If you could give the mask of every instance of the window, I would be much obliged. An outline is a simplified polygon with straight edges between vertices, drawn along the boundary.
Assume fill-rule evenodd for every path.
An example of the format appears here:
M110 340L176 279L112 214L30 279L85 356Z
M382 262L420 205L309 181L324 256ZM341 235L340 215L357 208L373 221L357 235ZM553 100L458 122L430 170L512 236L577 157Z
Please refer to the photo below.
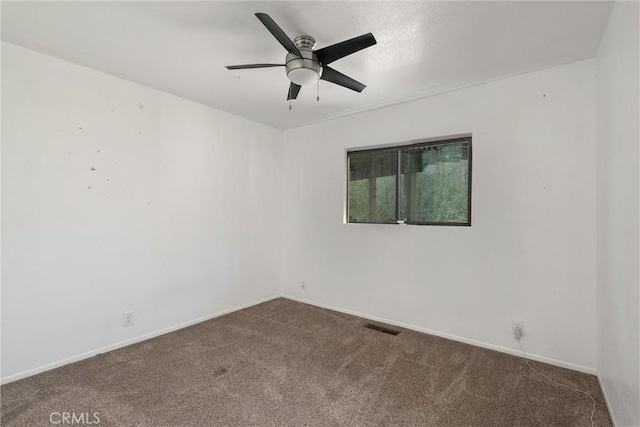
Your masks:
M471 199L471 137L448 140L420 143L398 147L353 151L347 153L348 172L347 205L347 217L349 223L377 223L390 224L403 223L425 225L470 225Z

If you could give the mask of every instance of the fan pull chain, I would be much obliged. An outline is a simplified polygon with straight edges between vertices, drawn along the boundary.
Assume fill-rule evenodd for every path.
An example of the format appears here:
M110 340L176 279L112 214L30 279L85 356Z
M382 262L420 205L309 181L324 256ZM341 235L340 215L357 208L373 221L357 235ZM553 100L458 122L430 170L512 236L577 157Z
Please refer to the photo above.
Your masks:
M317 95L316 100L318 103L320 98L319 95L319 79L317 82Z
M288 98L289 104L289 108L290 112L292 110L291 99L291 86L289 86L289 94Z

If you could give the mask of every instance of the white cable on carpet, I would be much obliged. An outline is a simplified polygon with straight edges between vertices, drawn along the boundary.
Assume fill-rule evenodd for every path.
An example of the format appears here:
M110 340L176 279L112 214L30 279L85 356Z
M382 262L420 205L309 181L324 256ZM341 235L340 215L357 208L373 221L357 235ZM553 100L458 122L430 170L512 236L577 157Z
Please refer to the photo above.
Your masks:
M557 386L564 387L579 393L586 394L593 401L593 405L590 417L591 427L594 427L594 419L593 419L595 412L596 406L596 402L593 396L589 393L585 391L574 388L565 384L559 383L553 380L547 376L541 373L531 366L525 350L521 343L519 337L517 340L524 355L525 360L530 369L534 371L537 374L543 377L553 384Z

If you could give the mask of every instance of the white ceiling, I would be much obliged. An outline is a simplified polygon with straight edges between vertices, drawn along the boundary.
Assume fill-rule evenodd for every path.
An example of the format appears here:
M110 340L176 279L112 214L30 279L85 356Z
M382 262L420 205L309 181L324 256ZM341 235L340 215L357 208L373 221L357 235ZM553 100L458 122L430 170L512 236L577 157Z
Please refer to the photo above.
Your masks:
M612 3L579 1L442 2L91 2L12 2L2 1L2 36L3 40L280 128L289 128L431 94L591 57L595 55ZM360 94L324 81L320 83L320 102L316 103L316 86L304 87L290 112L286 98L289 82L283 68L228 71L223 65L255 63L283 63L286 52L254 15L255 11L268 13L291 38L301 34L312 34L320 48L369 32L374 34L379 44L332 63L332 67L369 86Z

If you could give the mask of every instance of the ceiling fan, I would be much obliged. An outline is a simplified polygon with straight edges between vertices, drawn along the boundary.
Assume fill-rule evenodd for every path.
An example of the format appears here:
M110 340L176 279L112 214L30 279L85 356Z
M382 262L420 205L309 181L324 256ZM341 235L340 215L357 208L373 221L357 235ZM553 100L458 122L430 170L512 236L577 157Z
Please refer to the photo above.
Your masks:
M285 59L285 64L254 64L226 66L229 70L276 67L285 66L287 77L291 81L286 100L296 99L302 85L307 85L315 83L320 79L360 92L367 86L343 74L328 66L332 62L376 44L374 36L370 33L317 50L313 50L316 43L314 38L308 35L301 35L291 40L269 15L262 13L256 13L255 15L288 52Z

